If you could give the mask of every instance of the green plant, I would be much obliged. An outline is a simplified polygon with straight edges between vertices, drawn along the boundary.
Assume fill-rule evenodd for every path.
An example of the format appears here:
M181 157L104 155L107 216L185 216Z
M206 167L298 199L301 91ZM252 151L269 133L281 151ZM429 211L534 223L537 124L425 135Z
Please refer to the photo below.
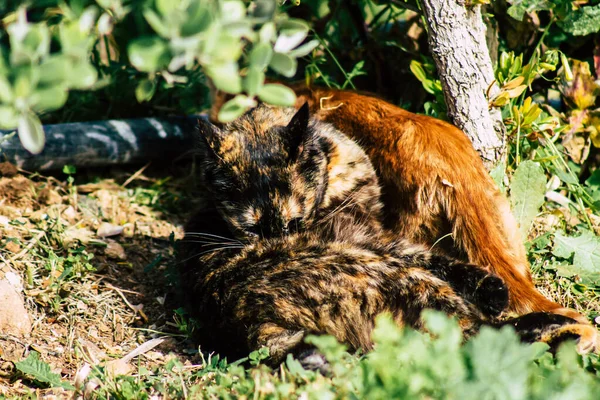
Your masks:
M345 347L329 336L310 337L307 341L317 347L328 359L331 372L329 376L306 370L290 355L280 368L271 370L258 362L269 353L261 350L254 352L248 358L231 363L214 355L208 357L195 369L186 369L177 360L172 360L159 370L140 370L137 376L110 376L101 368L95 368L90 377L100 383L93 393L94 398L117 398L130 399L156 395L178 397L186 395L192 397L279 399L296 398L326 398L330 399L361 398L385 399L393 398L470 399L545 399L549 397L594 399L600 387L600 379L596 374L600 366L597 356L577 356L572 343L562 345L555 358L544 344L521 344L510 326L499 330L487 328L464 344L457 322L439 313L428 312L424 317L430 334L419 333L410 329L399 329L387 315L379 318L374 332L375 350L362 357L348 354ZM249 359L252 364L246 368L241 364Z
M33 153L38 153L44 148L44 134L38 114L58 110L67 102L69 90L98 90L122 75L114 69L124 70L136 79L135 96L139 102L151 101L160 83L166 88L185 84L200 68L210 77L216 88L237 95L223 107L220 117L223 121L230 121L255 104L257 98L274 104L291 105L295 99L293 92L284 86L265 82L265 72L267 68L290 78L296 73L297 59L310 53L319 44L315 39L302 44L309 32L309 26L302 20L290 18L278 8L275 0L258 1L250 5L240 0L182 1L158 0L150 2L138 0L74 0L69 2L49 1L43 5L27 8L27 3L7 7L0 36L0 127L6 129L17 128L23 146Z

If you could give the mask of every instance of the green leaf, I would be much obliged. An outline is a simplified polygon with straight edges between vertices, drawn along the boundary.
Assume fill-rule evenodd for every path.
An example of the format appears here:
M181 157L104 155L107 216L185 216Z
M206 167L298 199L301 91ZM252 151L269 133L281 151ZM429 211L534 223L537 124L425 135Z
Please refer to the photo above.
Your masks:
M137 86L135 92L136 99L140 103L151 100L154 94L156 89L156 85L154 80L144 79Z
M206 74L211 78L214 84L218 89L226 92L235 94L240 92L242 89L242 83L241 78L239 75L239 71L237 62L231 62L229 63L221 63L208 65L205 69Z
M273 55L273 50L269 44L261 42L255 45L250 54L249 58L251 66L261 70L265 68L269 65Z
M70 74L71 64L68 58L63 55L53 55L45 60L40 66L40 74L39 83L54 85L61 83L67 79L70 79Z
M33 89L37 84L37 75L33 68L26 67L18 68L18 74L15 79L14 86L14 94L16 98L27 98L31 93Z
M41 360L39 357L39 353L32 351L26 359L15 363L17 370L38 382L49 385L51 387L62 387L69 390L74 390L75 388L67 382L63 382L58 374L52 372L49 365Z
M269 43L275 40L276 36L276 28L274 23L272 22L266 22L261 28L259 32L259 38L261 42L265 43Z
M95 36L80 29L78 21L72 21L68 23L63 23L59 25L59 35L62 53L84 59L88 57L88 52L95 42Z
M584 6L574 11L570 11L560 23L561 28L575 36L583 36L598 32L600 31L600 4L592 6Z
M508 8L507 12L509 16L510 16L518 21L522 21L526 11L526 8L519 4L513 4L512 6Z
M279 84L265 84L259 91L258 95L261 100L270 104L282 106L291 106L295 104L296 98L295 94L293 90L283 85Z
M134 67L141 71L148 72L155 72L164 68L168 63L170 59L168 45L161 38L154 36L146 36L135 40L128 45L128 54L130 61Z
M287 35L290 35L294 33L308 32L310 28L306 21L300 19L291 18L283 21L279 25L280 32L281 32Z
M297 68L297 61L293 58L286 54L278 53L274 53L269 66L275 71L286 77L290 78L294 76L296 72Z
M177 9L178 2L177 2L170 0L155 0L155 5L158 12L164 16L168 15L168 14Z
M577 178L567 171L560 168L553 168L553 172L557 175L559 179L565 183L570 184L578 184L579 182Z
M191 36L200 32L204 32L209 29L215 20L217 20L217 14L215 4L212 2L192 1L186 10L186 19L184 23L181 27L181 35L186 36Z
M63 167L62 171L63 173L68 175L72 175L76 173L76 168L74 165L66 164Z
M224 0L220 1L221 15L224 22L238 21L244 18L246 14L246 8L243 2L239 0Z
M490 171L490 175L502 193L505 193L506 189L504 183L504 179L506 175L505 170L506 170L506 166L504 162L501 162Z
M169 30L165 23L157 13L150 9L147 9L142 12L144 17L148 23L156 33L163 37L169 37Z
M237 96L225 103L219 112L218 117L219 121L225 123L230 122L234 120L240 116L246 111L250 108L256 106L256 101L249 97L242 95L237 95Z
M270 20L273 19L274 15L278 8L278 2L275 0L259 0L253 2L253 6L251 12L252 17L260 21Z
M244 78L244 88L246 92L249 96L253 96L257 94L263 86L265 78L265 74L262 70L252 66L248 70L247 74Z
M17 127L19 119L19 115L17 111L14 107L10 106L6 106L0 105L0 129L13 129Z
M286 359L286 363L285 364L290 374L295 377L304 377L307 375L307 371L303 368L301 363L295 359L294 358L292 354L288 354Z
M5 76L0 75L0 102L5 103L11 103L13 100L13 90L9 82L6 78Z
M43 24L30 24L22 21L18 21L9 25L6 29L9 34L9 38L11 49L11 62L14 64L24 64L38 60L49 53L50 47L50 33L47 26Z
M574 270L582 279L586 283L595 283L600 282L600 238L596 236L591 232L586 230L578 237L571 237L567 236L561 231L557 232L554 240L555 246L552 252L557 257L568 259L573 256L573 263Z
M519 222L522 235L526 238L533 219L538 213L544 202L544 197L546 190L546 177L542 168L539 163L528 160L521 163L515 172L511 184L510 196L512 207L518 222Z
M22 114L19 118L18 127L18 134L21 142L24 148L33 154L39 154L43 150L45 143L45 137L41 122L35 114L27 112L29 113Z
M509 0L508 2L512 6L508 8L507 12L510 16L519 21L522 21L525 13L529 13L537 11L550 10L554 8L557 2L545 0Z
M539 349L522 344L514 333L512 327L506 326L499 330L488 327L483 327L478 335L468 342L465 349L473 375L471 379L472 383L464 386L465 394L456 398L468 398L511 399L527 399L528 368L531 362L539 353ZM483 381L486 385L476 385Z
M77 63L72 65L69 73L69 77L68 82L71 88L78 89L88 89L95 84L98 76L98 73L95 67L86 61L81 61Z
M289 56L295 58L303 57L309 54L321 43L317 40L312 40L300 46L293 50L288 53Z
M223 63L237 61L240 57L242 53L242 44L239 38L233 36L226 32L222 32L212 44L210 49L207 48L207 50L215 61Z
M298 46L307 37L308 31L303 30L299 31L293 31L289 33L283 31L278 37L274 46L274 51L282 53L287 53Z
M420 82L424 82L427 81L427 76L423 67L421 63L415 60L412 60L410 64L410 69L413 74Z
M43 88L37 88L33 94L31 100L31 106L34 111L39 112L56 110L62 107L66 103L68 96L68 90L62 85L56 85Z

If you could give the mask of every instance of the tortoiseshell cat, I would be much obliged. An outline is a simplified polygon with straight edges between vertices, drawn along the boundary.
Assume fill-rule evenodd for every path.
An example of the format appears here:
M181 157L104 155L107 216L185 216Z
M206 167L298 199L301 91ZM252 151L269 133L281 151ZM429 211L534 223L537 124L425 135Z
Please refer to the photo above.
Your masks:
M509 288L509 311L520 314L536 311L556 313L586 322L586 317L545 298L534 286L523 242L508 203L488 174L481 159L474 149L468 137L458 128L444 121L406 111L373 95L351 91L307 86L301 83L291 86L297 96L296 108L308 102L314 119L330 123L337 129L356 141L367 153L376 170L383 189L382 201L385 206L385 225L399 237L428 246L436 244L436 248L452 256L489 269L503 279ZM212 88L212 105L209 117L214 123L221 107L231 96Z
M375 172L366 154L352 141L328 124L309 119L307 106L294 115L294 110L270 107L262 105L221 130L211 125L202 126L201 179L210 193L210 201L230 228L219 233L206 234L206 227L212 224L210 211L196 216L188 223L185 243L191 244L184 252L183 282L188 293L192 311L205 327L200 333L202 346L236 358L262 346L268 346L273 363L280 362L288 352L301 352L304 335L315 333L331 334L354 349L371 347L370 336L375 316L388 311L399 324L420 328L420 312L426 308L437 309L457 317L465 333L469 335L501 313L508 303L508 291L502 280L482 268L454 260L400 240L395 240L382 228L380 190ZM556 332L576 326L568 317L540 315L510 321L529 339L552 339ZM595 329L586 326L573 331L587 342L595 340ZM236 239L229 238L227 231L235 233Z

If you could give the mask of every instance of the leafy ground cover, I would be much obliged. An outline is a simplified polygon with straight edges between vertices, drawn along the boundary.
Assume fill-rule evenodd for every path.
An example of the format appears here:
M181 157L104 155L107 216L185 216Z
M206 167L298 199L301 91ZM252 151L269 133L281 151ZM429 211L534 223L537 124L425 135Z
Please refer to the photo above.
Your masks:
M484 397L498 399L595 398L600 388L600 361L596 355L578 356L572 344L565 344L554 357L544 345L522 345L510 329L499 331L487 330L463 345L456 324L439 314L428 315L429 336L409 330L400 331L382 316L375 334L376 350L369 355L351 355L329 337L311 339L332 360L331 377L304 370L291 356L279 369L272 370L260 363L267 355L258 351L241 361L220 359L217 355L202 354L187 338L194 326L177 306L173 274L175 241L182 237L182 224L193 204L189 170L194 170L188 165L164 172L165 168L113 171L76 171L69 167L55 177L22 172L0 178L0 216L0 261L19 271L33 324L33 334L25 340L0 334L0 394L5 397L92 398L414 398L466 399ZM570 234L583 226L578 218L547 206L535 218L528 246L538 287L549 296L596 319L600 306L594 271L587 277L582 272L598 255L597 238L587 230L579 236ZM535 168L522 162L523 169L512 178L513 198L522 179L535 180ZM512 199L517 206L524 199Z

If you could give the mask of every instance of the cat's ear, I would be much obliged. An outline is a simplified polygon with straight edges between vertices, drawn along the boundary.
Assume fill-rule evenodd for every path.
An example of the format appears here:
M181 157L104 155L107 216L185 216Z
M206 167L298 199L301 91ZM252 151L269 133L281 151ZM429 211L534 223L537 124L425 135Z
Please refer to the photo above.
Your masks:
M216 154L214 146L218 141L221 134L221 130L216 126L210 122L206 120L202 119L198 119L198 124L195 137L195 143L197 148L203 148L210 149L210 153Z
M289 158L292 162L296 160L300 153L301 153L304 141L308 133L308 127L310 115L309 114L309 106L307 101L295 114L286 128L289 141Z

